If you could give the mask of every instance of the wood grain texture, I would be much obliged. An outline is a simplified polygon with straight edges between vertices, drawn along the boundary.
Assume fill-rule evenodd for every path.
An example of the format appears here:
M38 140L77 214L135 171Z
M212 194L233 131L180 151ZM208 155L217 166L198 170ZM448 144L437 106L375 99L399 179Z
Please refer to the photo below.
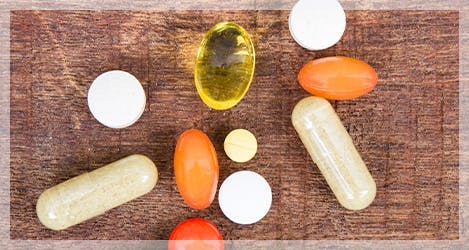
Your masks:
M458 239L458 11L347 11L348 25L344 37L335 47L319 52L309 52L296 45L288 32L288 11L15 11L11 13L11 125L11 216L10 239L166 239L178 222L191 217L203 217L217 224L225 239ZM365 97L332 103L376 181L378 190L376 199L370 207L360 212L347 211L340 206L302 145L291 124L290 116L295 104L308 94L297 84L296 75L301 66L311 59L331 55L342 55L359 58L374 66L380 78L377 88ZM247 226L235 225L222 215L216 200L207 210L195 211L186 206L177 191L173 175L172 158L177 136L188 128L197 128L206 132L212 140L219 156L221 181L236 170L249 169L262 174L272 186L273 206L267 216L257 224ZM42 191L65 180L133 153L145 154L155 161L159 171L159 182L152 192L90 221L60 232L53 232L41 226L35 214L35 202ZM225 20L234 21L243 26L252 36L257 55L256 73L251 88L241 103L227 111L211 110L198 98L193 81L193 65L196 51L204 33L217 22ZM122 69L134 74L142 83L147 95L147 107L139 121L129 128L118 130L103 127L89 113L86 101L86 93L93 79L103 72L112 69ZM240 127L248 129L258 137L259 149L255 158L244 164L233 163L223 152L223 140L229 131Z

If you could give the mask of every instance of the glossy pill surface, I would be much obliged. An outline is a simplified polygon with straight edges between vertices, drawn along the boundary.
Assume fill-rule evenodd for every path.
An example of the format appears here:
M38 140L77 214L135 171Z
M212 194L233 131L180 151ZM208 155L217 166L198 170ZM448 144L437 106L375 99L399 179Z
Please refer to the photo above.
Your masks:
M333 100L342 100L355 98L363 95L373 90L377 83L378 78L374 69L366 63L360 60L352 58L340 56L328 57L314 60L309 62L303 66L298 75L298 80L301 86L307 91L313 95Z
M215 150L208 136L200 130L194 129L190 129L181 134L177 142L174 158L174 170L177 186L180 193L187 204L194 209L203 209L208 207L212 202L216 193L219 175L219 169L217 157Z
M209 221L201 218L192 218L178 224L174 229L171 234L169 238L168 247L169 250L205 250L203 249L212 250L224 250L224 242L221 234L215 225Z
M150 192L156 184L158 177L158 172L153 162L145 156L141 155L131 155L90 172L80 175L48 189L41 194L37 202L36 209L37 215L42 224L47 227L54 230L62 230L96 216L100 215L109 210L138 197Z
M339 118L328 101L319 97L308 97L303 99L295 106L292 116L292 123L305 147L315 163L319 168L322 174L341 205L348 209L355 210L365 209L374 200L376 193L376 185L365 164L356 149L350 136L342 124Z
M223 22L217 24L206 33L199 48L195 65L195 83L199 96L205 104L214 109L221 110L229 109L239 103L248 90L253 77L255 65L255 54L254 47L248 33L240 26L234 23L228 22Z

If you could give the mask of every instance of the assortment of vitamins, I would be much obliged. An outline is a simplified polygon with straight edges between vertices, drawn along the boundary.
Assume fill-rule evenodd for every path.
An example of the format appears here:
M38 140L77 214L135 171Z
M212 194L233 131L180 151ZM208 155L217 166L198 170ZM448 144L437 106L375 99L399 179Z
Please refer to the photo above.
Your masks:
M340 56L315 59L305 64L298 73L298 81L302 88L313 95L302 100L294 107L291 121L306 149L317 166L340 204L350 210L364 209L372 203L376 193L376 184L356 149L351 138L327 99L342 100L359 97L371 91L377 84L377 74L371 66L361 60ZM36 208L38 218L44 226L54 230L62 230L91 218L151 191L159 178L157 168L148 157L141 155L131 155L90 172L78 176L46 190L39 197ZM255 61L254 47L249 35L241 26L231 22L223 22L217 24L205 34L197 53L194 76L196 89L202 101L211 108L219 110L229 109L239 103L249 89L254 75ZM174 174L178 191L189 207L198 210L208 208L216 197L219 179L219 166L216 151L209 137L202 130L190 129L179 135L174 154ZM129 73L117 70L101 74L92 84L88 93L88 105L93 116L104 125L113 128L124 128L136 122L145 108L145 93L139 81ZM340 4L335 0L300 0L292 9L289 19L290 32L295 41L304 48L312 50L326 49L339 41L345 29L345 14ZM239 171L231 174L221 185L218 194L219 207L227 218L238 224L252 224L262 219L269 211L272 201L271 187L264 177L252 171ZM169 249L223 249L223 237L214 224L201 218L193 218L180 223L170 235ZM228 134L224 142L225 153L232 160L239 163L247 162L255 156L258 147L256 137L246 129L235 129Z

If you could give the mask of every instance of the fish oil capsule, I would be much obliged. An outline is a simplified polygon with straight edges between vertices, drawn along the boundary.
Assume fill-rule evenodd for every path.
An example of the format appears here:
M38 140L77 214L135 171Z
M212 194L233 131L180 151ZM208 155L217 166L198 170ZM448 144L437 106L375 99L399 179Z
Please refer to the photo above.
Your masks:
M325 179L341 205L350 210L358 210L366 208L374 200L376 192L376 185L365 164L354 146L351 138L342 124L339 118L328 101L319 97L308 97L301 100L295 107L292 114L292 122L300 138L313 160L319 168Z
M62 230L104 213L109 210L129 201L145 194L152 190L156 184L158 176L157 170L153 162L145 156L141 155L131 155L88 173L75 177L44 191L40 196L37 202L36 209L37 216L42 224L47 227L54 230Z
M199 48L196 60L194 77L197 90L200 97L205 104L214 109L221 110L226 110L236 105L244 96L248 90L253 77L255 65L255 53L253 44L247 32L240 26L234 23L228 22L222 22L217 24L206 33Z

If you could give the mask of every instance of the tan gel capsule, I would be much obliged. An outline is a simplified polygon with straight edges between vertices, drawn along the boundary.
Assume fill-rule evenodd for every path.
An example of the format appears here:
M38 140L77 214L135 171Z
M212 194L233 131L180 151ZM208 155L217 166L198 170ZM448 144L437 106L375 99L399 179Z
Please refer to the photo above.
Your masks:
M311 157L318 167L341 205L350 210L358 210L366 208L374 200L376 193L376 185L365 164L354 146L351 138L342 124L339 118L328 101L319 97L308 97L301 100L295 107L292 114L292 123Z
M37 202L36 209L37 216L43 225L54 230L62 230L91 218L102 214L109 210L151 191L156 184L158 177L157 169L154 164L148 157L141 155L131 155L102 167L91 172L83 174L68 180L44 191L40 196Z

